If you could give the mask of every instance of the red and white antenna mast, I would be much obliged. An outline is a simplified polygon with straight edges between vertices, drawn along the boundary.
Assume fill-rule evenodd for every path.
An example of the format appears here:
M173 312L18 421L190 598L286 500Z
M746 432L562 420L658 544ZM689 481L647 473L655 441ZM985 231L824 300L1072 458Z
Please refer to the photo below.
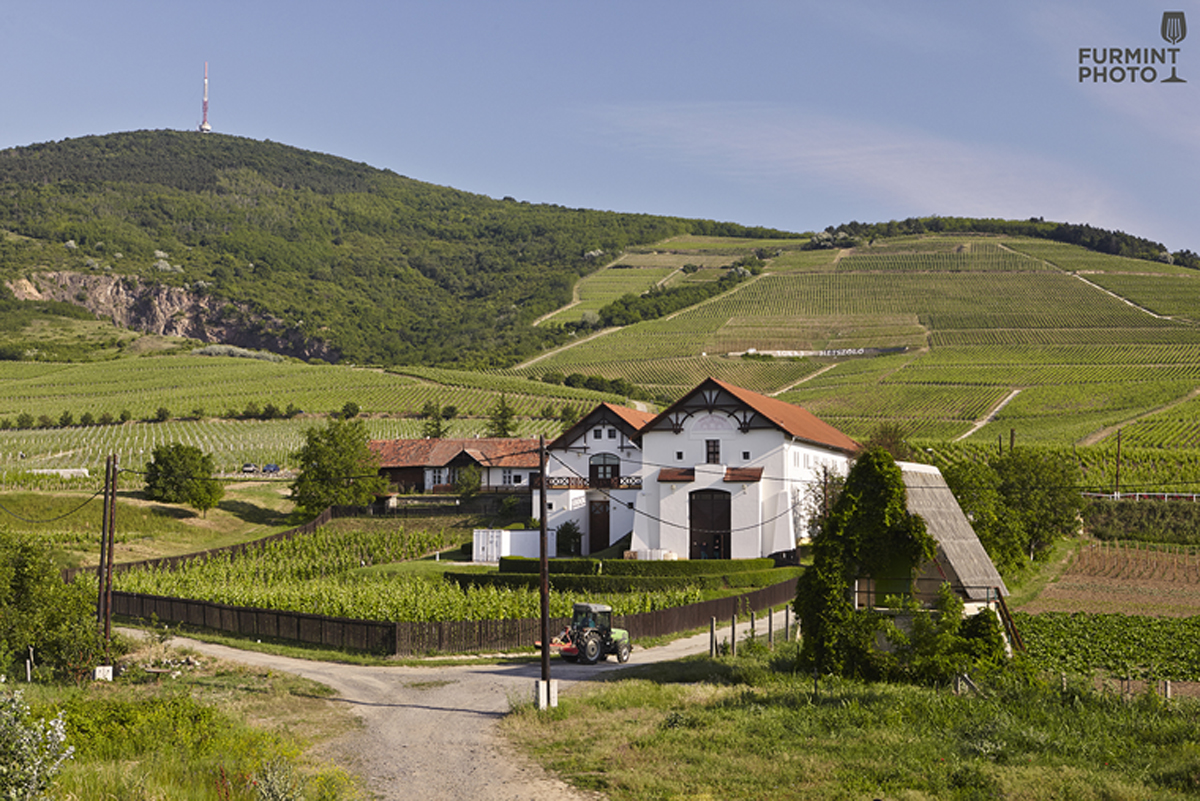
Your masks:
M203 133L209 133L212 129L208 119L208 65L206 60L205 65L204 76L203 107L203 118L198 130Z

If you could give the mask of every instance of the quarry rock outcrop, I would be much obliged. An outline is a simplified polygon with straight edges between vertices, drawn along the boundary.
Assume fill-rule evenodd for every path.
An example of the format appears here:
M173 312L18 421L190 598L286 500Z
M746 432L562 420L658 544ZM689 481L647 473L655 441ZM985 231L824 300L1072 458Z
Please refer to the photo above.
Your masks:
M93 313L110 319L119 326L150 333L185 337L211 343L229 344L251 349L264 350L304 359L318 358L335 363L341 355L325 342L310 337L279 319L256 311L250 305L218 298L187 288L147 282L135 275L96 275L65 271L48 271L8 282L8 287L17 299L63 301L86 308Z

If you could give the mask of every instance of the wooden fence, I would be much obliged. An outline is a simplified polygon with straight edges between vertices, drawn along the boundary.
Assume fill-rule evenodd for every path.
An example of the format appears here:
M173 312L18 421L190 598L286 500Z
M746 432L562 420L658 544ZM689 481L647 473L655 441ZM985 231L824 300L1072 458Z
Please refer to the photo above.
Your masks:
M113 591L113 614L127 617L147 619L154 615L161 622L182 624L249 637L289 640L337 649L350 649L402 656L470 652L502 652L533 645L540 636L540 619L430 622L426 623L368 621L337 618L297 612L237 607L217 603ZM735 614L758 611L792 601L796 593L796 578L782 583L734 597L717 599L654 612L615 616L614 625L628 629L635 641L708 626L712 617L727 621ZM566 626L568 618L551 618L550 629L555 634Z

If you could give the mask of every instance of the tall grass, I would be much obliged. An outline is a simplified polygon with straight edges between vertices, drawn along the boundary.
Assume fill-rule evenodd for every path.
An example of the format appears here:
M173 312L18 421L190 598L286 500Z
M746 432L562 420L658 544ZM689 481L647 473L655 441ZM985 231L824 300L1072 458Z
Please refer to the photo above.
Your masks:
M834 799L864 798L1029 799L1062 798L1092 799L1185 798L1200 790L1200 755L1193 721L1200 707L1195 701L1165 701L1151 694L1129 699L1093 691L1081 680L1051 687L1020 673L982 684L984 695L955 695L945 689L863 683L791 673L793 654L787 647L775 655L717 660L699 659L642 672L643 677L562 698L558 709L545 714L521 708L506 721L506 729L541 762L581 788L603 791L609 798Z

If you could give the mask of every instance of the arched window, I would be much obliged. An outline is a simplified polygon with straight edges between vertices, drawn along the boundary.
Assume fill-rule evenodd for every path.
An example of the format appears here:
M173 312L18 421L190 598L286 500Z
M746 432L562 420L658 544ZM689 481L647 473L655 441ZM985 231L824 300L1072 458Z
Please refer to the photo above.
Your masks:
M620 458L613 454L602 453L591 457L589 461L589 478L591 482L606 481L614 481L620 478Z

